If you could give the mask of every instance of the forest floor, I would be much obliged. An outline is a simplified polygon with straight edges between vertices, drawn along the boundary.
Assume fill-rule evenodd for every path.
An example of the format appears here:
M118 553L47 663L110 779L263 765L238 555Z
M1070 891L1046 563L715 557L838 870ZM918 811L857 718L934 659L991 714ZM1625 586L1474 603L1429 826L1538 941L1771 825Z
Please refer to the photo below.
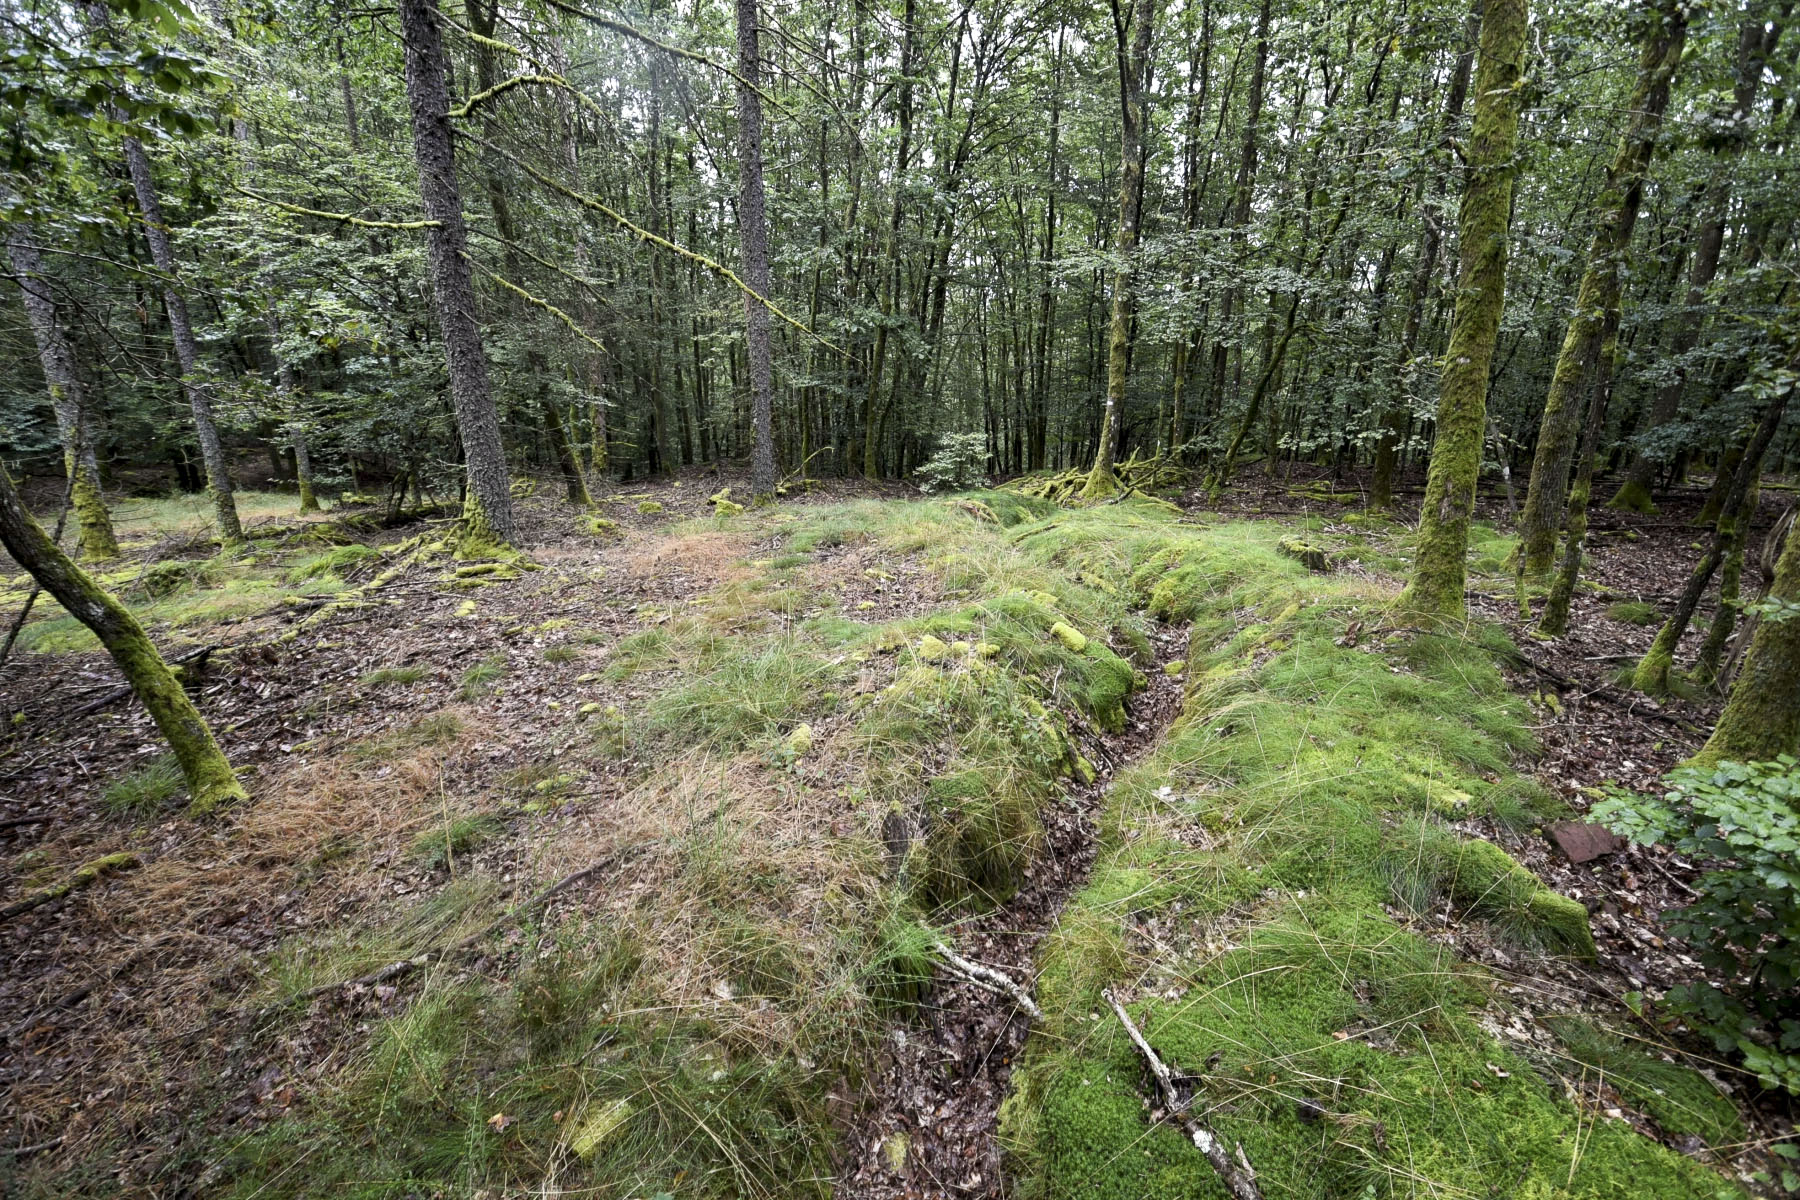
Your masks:
M1568 638L1538 642L1513 614L1504 503L1485 496L1471 582L1474 614L1509 633L1515 654L1473 627L1467 645L1439 652L1378 616L1404 570L1407 532L1325 481L1275 483L1255 473L1213 510L1194 492L1069 515L995 492L957 501L835 483L740 516L714 516L711 475L633 486L578 514L542 487L520 505L528 563L462 564L428 550L443 525L296 520L272 497L255 503L250 554L219 556L185 508L143 505L108 576L172 653L212 646L193 687L255 799L215 820L191 820L155 732L83 629L44 603L0 674L0 908L113 853L133 860L69 895L0 921L0 1193L16 1195L735 1195L956 1196L1069 1195L1212 1194L1205 1162L1166 1126L1146 1135L1130 1053L1097 999L1103 981L1187 1068L1224 1059L1262 1090L1216 1096L1207 1111L1246 1145L1271 1195L1462 1193L1528 1167L1473 1147L1468 1124L1492 1118L1495 1140L1576 1146L1543 1195L1688 1195L1701 1177L1750 1187L1792 1128L1785 1106L1624 1002L1698 970L1657 919L1684 900L1694 866L1635 846L1573 864L1546 833L1612 781L1645 789L1703 740L1718 699L1645 700L1613 685L1686 578L1700 493L1675 495L1655 517L1603 512ZM1491 842L1592 914L1593 961L1413 861ZM1204 1006L1270 970L1281 979L1361 972L1343 997L1268 983L1266 1025L1323 1020L1324 1048L1284 1046L1244 1064L1200 1036L1232 1020ZM1037 990L1042 1021L942 964L938 941ZM1467 1091L1450 1137L1411 1072L1422 1054ZM1317 871L1321 855L1356 855L1350 827L1366 827L1383 875ZM1272 550L1290 532L1327 548L1335 570L1313 578ZM1412 975L1445 981L1416 1013L1376 1020ZM1328 832L1284 806L1340 801ZM1288 705L1316 708L1281 750ZM25 582L15 574L0 609L16 612ZM1374 710L1332 708L1364 689Z

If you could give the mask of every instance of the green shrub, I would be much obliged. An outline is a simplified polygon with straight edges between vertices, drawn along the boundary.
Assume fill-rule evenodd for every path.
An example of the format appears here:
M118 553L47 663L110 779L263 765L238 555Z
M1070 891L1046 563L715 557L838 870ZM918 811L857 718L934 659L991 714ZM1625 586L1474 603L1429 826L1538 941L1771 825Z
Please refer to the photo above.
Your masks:
M1640 845L1668 844L1678 853L1707 864L1695 903L1667 914L1670 931L1692 943L1714 979L1693 981L1669 990L1665 1001L1710 1036L1721 1051L1736 1050L1765 1085L1800 1094L1800 835L1800 762L1790 755L1769 763L1721 763L1712 768L1681 767L1664 778L1668 789L1660 798L1616 790L1592 810L1593 818Z

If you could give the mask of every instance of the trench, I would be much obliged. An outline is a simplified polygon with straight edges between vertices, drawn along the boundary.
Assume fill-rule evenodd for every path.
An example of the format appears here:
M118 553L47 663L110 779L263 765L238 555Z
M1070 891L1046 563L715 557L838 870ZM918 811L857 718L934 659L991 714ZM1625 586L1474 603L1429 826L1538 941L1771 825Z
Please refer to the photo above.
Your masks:
M1007 1194L998 1129L1000 1107L1009 1090L1012 1070L1030 1032L1030 1019L1011 999L940 969L929 995L908 1020L889 1029L865 1084L842 1149L834 1195L839 1200L879 1200L1000 1197ZM945 931L946 940L960 956L1001 971L1022 984L1034 983L1037 945L1056 924L1067 901L1085 884L1098 851L1097 820L1116 774L1154 748L1180 710L1184 685L1162 668L1185 653L1186 627L1156 624L1148 631L1156 660L1147 668L1147 687L1127 699L1127 727L1115 734L1088 735L1084 750L1099 768L1094 784L1070 788L1066 803L1051 805L1043 815L1047 845L1007 904L958 922Z

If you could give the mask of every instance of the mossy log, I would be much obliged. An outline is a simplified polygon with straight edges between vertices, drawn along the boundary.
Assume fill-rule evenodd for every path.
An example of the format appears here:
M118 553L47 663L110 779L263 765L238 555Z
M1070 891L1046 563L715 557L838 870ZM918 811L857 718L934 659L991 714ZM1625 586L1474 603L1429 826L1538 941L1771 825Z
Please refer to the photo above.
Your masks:
M139 866L139 858L135 852L126 851L111 854L89 861L61 880L1 909L0 921L8 920L46 904L65 897L92 884L105 875Z
M1325 550L1296 536L1283 536L1276 544L1277 553L1301 563L1310 571L1317 573L1327 573L1331 568L1329 557Z

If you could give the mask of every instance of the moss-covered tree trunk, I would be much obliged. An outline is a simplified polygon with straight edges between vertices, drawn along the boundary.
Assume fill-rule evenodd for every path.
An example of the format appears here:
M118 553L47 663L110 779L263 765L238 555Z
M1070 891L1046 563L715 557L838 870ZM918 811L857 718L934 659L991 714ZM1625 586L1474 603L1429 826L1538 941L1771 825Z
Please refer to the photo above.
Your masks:
M1156 5L1150 0L1136 0L1132 7L1130 43L1118 0L1112 0L1121 111L1121 178L1119 194L1119 225L1115 247L1118 261L1114 276L1108 341L1107 386L1095 458L1082 494L1090 499L1114 495L1118 489L1114 458L1130 363L1133 277L1132 258L1136 246L1143 194L1144 170L1145 86L1150 64L1150 49Z
M498 411L490 387L470 267L466 256L467 236L455 167L446 74L448 68L436 0L401 0L399 11L405 47L405 80L423 205L432 225L426 230L429 271L442 334L468 482L463 515L462 545L475 552L495 544L511 545L515 539L512 498Z
M1715 731L1694 761L1704 763L1723 761L1767 761L1781 754L1800 755L1800 619L1790 607L1786 620L1767 615L1759 624ZM1800 605L1800 522L1796 522L1786 539L1769 596L1790 606Z
M1667 693L1674 652L1691 621L1717 567L1731 552L1733 540L1747 535L1748 513L1741 523L1738 518L1744 502L1760 473L1762 460L1784 413L1791 393L1784 391L1768 404L1734 474L1730 489L1722 506L1723 511L1710 542L1693 571L1676 606L1633 673L1632 687L1652 695ZM1800 370L1800 353L1789 360L1787 371Z
M1585 396L1586 417L1577 456L1576 478L1567 499L1565 551L1539 629L1547 635L1559 636L1565 631L1585 545L1592 486L1611 395L1620 324L1623 272L1643 196L1645 179L1685 43L1686 15L1680 4L1660 4L1647 11L1650 27L1643 41L1634 96L1634 115L1609 172L1604 223L1595 235L1595 251L1604 248L1604 257L1590 264L1590 273L1603 275L1598 290L1607 301L1602 312L1593 360L1570 396ZM1523 539L1518 567L1522 577L1530 568L1530 555Z
M52 540L25 509L8 474L0 466L0 538L9 554L71 614L89 628L105 647L173 749L189 788L191 812L202 813L247 796L207 725L138 622L124 606L95 583Z
M1639 66L1628 106L1629 120L1609 169L1606 185L1596 203L1597 219L1576 301L1558 356L1544 409L1520 527L1519 568L1526 576L1543 575L1552 565L1581 414L1601 355L1608 321L1621 303L1623 270L1642 197L1643 180L1651 158L1686 34L1686 9L1676 0L1650 0L1641 15L1644 26Z
M1459 284L1440 390L1436 440L1431 457L1413 574L1399 601L1407 611L1456 619L1464 614L1467 545L1485 428L1488 378L1504 303L1508 238L1520 102L1519 94L1528 22L1528 0L1486 0L1480 29L1472 130L1464 153L1468 171L1459 214Z
M1742 569L1745 562L1749 531L1759 503L1759 489L1753 484L1734 519L1735 528L1741 532L1734 537L1721 565L1718 599L1708 630L1689 676L1695 686L1710 687L1717 683L1724 652L1736 627L1741 586Z
M14 277L20 288L63 445L65 470L69 480L70 503L76 513L81 557L94 561L113 557L120 553L103 493L92 438L92 418L76 367L74 353L62 326L52 294L43 277L39 249L26 230L15 227L8 236L7 249Z

